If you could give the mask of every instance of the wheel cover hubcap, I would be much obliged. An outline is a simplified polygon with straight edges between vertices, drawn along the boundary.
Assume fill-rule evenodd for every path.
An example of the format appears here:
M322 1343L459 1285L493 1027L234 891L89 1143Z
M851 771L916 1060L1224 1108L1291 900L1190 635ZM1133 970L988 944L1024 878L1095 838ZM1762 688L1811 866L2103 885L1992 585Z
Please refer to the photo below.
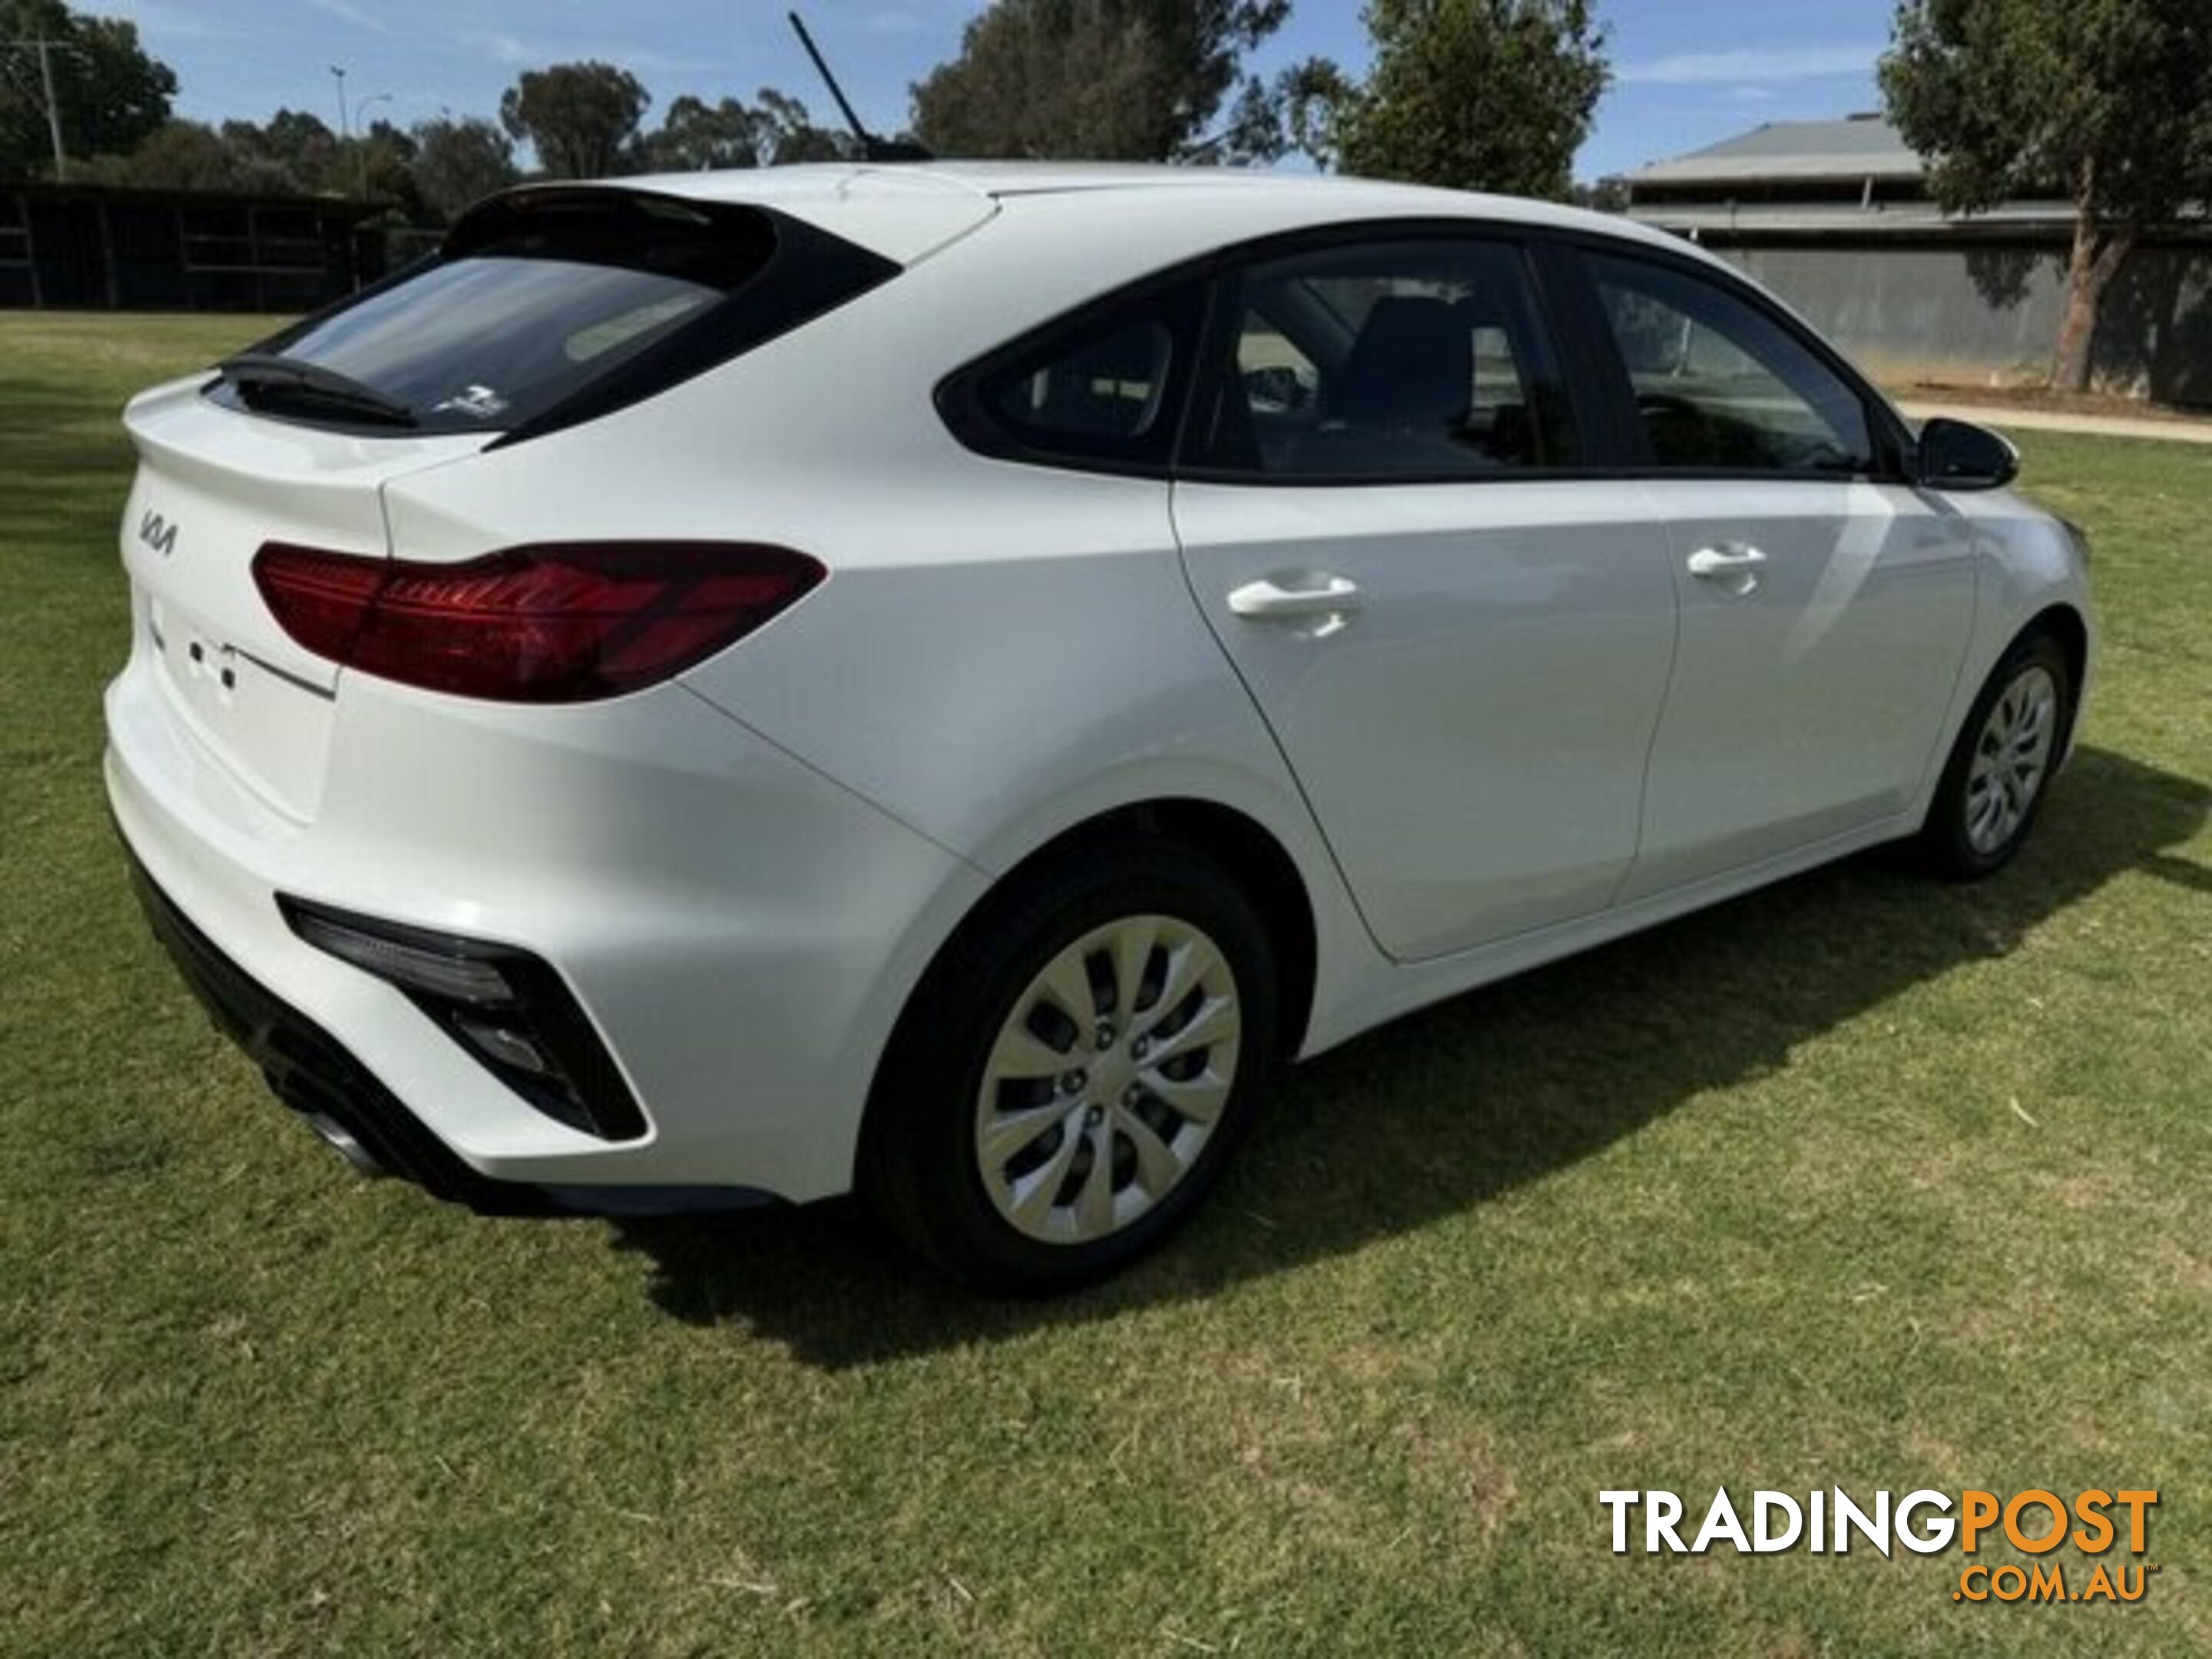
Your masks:
M1966 837L1975 851L1987 855L2002 848L2018 831L2045 780L2055 741L2058 691L2051 672L2038 665L2023 670L2008 684L1993 705L1978 739L1968 777L1964 808Z
M975 1116L975 1154L985 1188L1000 1215L1024 1236L1054 1244L1086 1244L1123 1230L1154 1207L1188 1176L1218 1125L1237 1075L1240 1024L1237 985L1224 953L1200 929L1176 918L1150 914L1121 919L1085 933L1054 957L1015 1000L988 1057Z

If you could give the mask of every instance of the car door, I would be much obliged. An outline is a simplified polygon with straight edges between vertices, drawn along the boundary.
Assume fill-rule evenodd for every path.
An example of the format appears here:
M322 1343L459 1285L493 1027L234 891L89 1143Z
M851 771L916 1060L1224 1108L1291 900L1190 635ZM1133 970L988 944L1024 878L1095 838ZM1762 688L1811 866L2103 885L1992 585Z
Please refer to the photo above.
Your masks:
M1940 498L1904 483L1895 435L1869 396L1789 319L1732 278L1667 256L1585 251L1586 299L1602 322L1590 331L1612 344L1623 422L1640 441L1650 499L1670 533L1681 628L1671 684L1651 756L1640 853L1624 902L1900 821L1935 754L1971 630L1975 600L1973 544L1968 522Z
M1171 497L1176 526L1196 599L1279 742L1378 943L1399 959L1428 958L1603 909L1629 868L1636 850L1643 769L1664 691L1676 626L1668 544L1634 481L1601 482L1577 471L1587 447L1555 355L1526 250L1502 236L1380 232L1261 258L1224 275L1213 302L1212 392L1195 402Z

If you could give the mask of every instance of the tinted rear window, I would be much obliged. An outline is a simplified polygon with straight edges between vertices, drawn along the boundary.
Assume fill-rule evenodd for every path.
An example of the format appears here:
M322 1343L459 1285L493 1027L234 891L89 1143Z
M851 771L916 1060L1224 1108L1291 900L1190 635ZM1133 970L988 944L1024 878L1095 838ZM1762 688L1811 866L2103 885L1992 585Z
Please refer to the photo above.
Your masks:
M254 348L340 374L407 408L416 432L508 431L543 422L580 404L589 415L651 394L851 297L896 270L889 262L781 216L755 209L602 191L526 192L489 203L462 219L438 255L397 279ZM333 427L349 425L344 411L283 392L216 383L210 394L234 406Z

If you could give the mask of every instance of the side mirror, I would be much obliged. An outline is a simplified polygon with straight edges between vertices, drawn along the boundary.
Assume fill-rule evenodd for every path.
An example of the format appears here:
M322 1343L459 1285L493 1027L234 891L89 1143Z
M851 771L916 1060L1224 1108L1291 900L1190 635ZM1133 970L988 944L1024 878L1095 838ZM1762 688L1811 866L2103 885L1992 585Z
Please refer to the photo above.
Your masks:
M1957 420L1936 416L1927 421L1919 432L1917 472L1918 481L1928 488L1948 490L1985 490L2002 487L2014 480L2020 471L2020 453L2009 441L1989 428Z

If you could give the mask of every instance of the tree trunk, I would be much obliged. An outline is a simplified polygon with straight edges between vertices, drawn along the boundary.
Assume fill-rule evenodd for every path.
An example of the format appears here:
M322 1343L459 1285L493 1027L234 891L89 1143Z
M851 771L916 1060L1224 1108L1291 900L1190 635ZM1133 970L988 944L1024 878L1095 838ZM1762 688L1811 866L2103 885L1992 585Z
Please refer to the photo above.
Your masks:
M2131 229L2107 228L2098 222L2092 170L2085 164L2076 197L2076 220L2067 275L2067 285L2051 374L2051 385L2056 390L2079 392L2089 390L2095 331L2102 295L2134 245Z

